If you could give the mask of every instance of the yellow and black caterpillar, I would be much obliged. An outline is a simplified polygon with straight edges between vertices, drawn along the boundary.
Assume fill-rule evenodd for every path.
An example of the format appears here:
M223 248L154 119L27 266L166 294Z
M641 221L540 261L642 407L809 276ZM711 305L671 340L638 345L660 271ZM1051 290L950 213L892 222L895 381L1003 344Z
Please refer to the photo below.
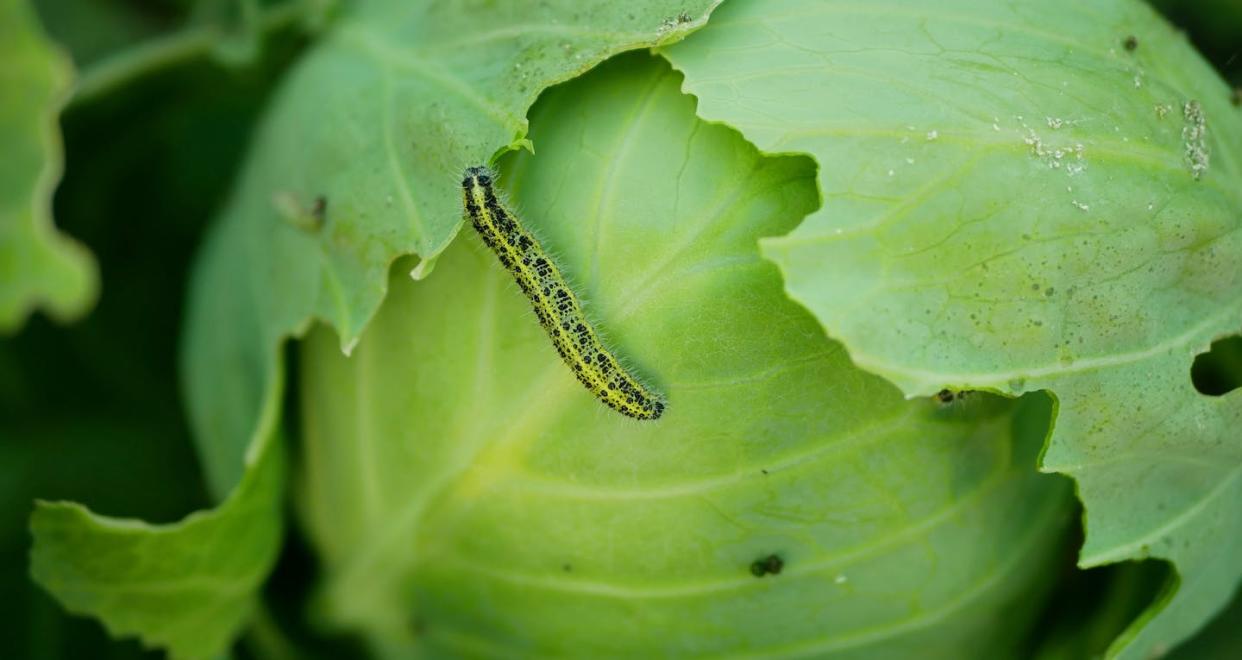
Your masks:
M494 189L495 173L484 167L471 167L466 170L462 183L466 213L483 241L497 256L531 302L537 316L563 360L571 367L579 381L608 406L629 417L654 420L661 416L665 407L664 400L623 368L610 350L603 345L585 314L578 298L553 260L539 242L499 200Z

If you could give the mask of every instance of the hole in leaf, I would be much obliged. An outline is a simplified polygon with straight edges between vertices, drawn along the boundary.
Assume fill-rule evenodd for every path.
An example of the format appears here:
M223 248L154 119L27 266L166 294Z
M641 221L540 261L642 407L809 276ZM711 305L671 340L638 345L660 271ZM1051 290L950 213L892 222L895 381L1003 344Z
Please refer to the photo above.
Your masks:
M1211 396L1221 396L1242 386L1242 335L1236 335L1213 342L1209 352L1197 355L1191 369L1191 379L1196 389L1201 393Z
M1089 569L1076 568L1077 542L1068 545L1058 573L1055 578L1053 592L1028 643L1030 648L1035 649L1034 657L1067 657L1080 658L1103 657L1113 643L1139 621L1150 608L1156 607L1163 595L1176 584L1176 575L1168 562L1161 560L1128 561Z

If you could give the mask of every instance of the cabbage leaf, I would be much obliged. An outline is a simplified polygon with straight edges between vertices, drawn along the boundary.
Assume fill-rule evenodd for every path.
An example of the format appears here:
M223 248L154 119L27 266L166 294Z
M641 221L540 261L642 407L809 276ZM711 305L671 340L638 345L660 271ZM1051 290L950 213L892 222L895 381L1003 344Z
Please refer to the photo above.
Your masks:
M535 153L506 159L501 180L523 218L557 256L613 348L668 398L668 409L658 422L636 422L607 409L580 385L556 354L520 291L469 227L462 232L428 279L414 283L397 267L387 298L351 356L342 356L332 332L318 328L302 346L303 461L297 466L297 501L326 576L316 607L321 621L365 633L381 657L549 657L760 656L921 657L1004 656L1025 638L1050 586L1072 516L1067 481L1034 470L1049 408L1040 394L1016 402L982 394L949 406L927 399L906 401L892 384L854 368L840 345L827 339L814 319L785 296L776 267L760 258L757 238L785 233L816 207L813 164L806 158L765 158L732 130L703 122L668 64L647 55L622 56L544 95L530 116Z
M735 127L766 152L811 154L818 163L823 205L792 233L764 242L764 254L781 267L790 295L807 307L861 367L890 379L912 397L950 388L1020 393L1047 389L1058 401L1055 429L1042 460L1043 469L1073 475L1087 512L1082 567L1151 556L1172 561L1178 578L1110 650L1129 658L1162 652L1188 636L1229 600L1242 572L1242 391L1216 398L1197 393L1190 379L1191 362L1212 340L1242 328L1242 111L1229 105L1229 89L1176 31L1140 1L987 3L969 1L848 3L780 0L729 3L696 38L666 50L706 118Z
M350 346L385 294L389 267L398 256L414 253L424 258L419 274L425 274L461 224L457 181L462 168L523 144L528 107L545 87L586 70L617 51L673 42L703 24L714 0L672 3L658 0L584 8L567 0L530 7L503 4L479 12L464 4L372 0L350 4L288 75L255 137L249 159L200 256L190 294L183 360L188 408L209 485L222 505L172 526L151 526L93 515L71 504L44 505L33 516L35 578L74 611L96 615L118 634L134 634L183 658L217 655L247 621L241 603L254 598L280 546L281 450L268 439L280 411L281 347L285 339L304 330L312 317L329 321ZM228 612L217 624L201 630L193 623L210 612ZM242 576L222 590L201 589L221 575ZM180 576L176 582L142 583L149 574ZM250 530L246 543L229 542L236 529ZM132 598L153 589L168 591L162 597Z
M68 60L44 35L37 19L25 0L0 3L0 89L4 89L4 99L0 106L0 143L3 147L0 174L0 334L19 330L32 308L42 308L58 320L70 320L86 312L94 302L98 286L95 262L84 247L54 229L51 214L52 194L62 170L62 154L57 117L73 76Z

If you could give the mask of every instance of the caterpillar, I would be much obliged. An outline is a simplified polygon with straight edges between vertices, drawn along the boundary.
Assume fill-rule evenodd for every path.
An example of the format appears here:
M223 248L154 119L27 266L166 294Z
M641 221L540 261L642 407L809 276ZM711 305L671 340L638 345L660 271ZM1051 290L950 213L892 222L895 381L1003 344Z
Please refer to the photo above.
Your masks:
M581 303L551 256L517 217L500 202L494 187L496 175L486 167L471 167L466 169L462 182L465 212L481 239L496 255L530 301L538 319L561 357L582 384L606 405L626 416L642 420L656 420L664 413L664 398L644 385L620 364L613 352L604 345L583 310Z

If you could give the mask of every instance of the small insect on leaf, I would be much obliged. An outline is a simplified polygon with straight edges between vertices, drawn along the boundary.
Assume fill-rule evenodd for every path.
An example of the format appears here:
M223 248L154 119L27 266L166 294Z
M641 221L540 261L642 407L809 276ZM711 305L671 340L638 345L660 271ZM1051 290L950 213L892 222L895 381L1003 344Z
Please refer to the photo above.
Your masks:
M657 420L666 409L664 399L624 368L611 350L604 346L583 310L579 297L572 289L553 258L513 212L504 206L494 190L496 174L483 166L466 169L462 182L466 214L483 241L497 256L502 265L508 270L530 302L539 320L561 357L582 384L605 404L624 415L641 420Z

